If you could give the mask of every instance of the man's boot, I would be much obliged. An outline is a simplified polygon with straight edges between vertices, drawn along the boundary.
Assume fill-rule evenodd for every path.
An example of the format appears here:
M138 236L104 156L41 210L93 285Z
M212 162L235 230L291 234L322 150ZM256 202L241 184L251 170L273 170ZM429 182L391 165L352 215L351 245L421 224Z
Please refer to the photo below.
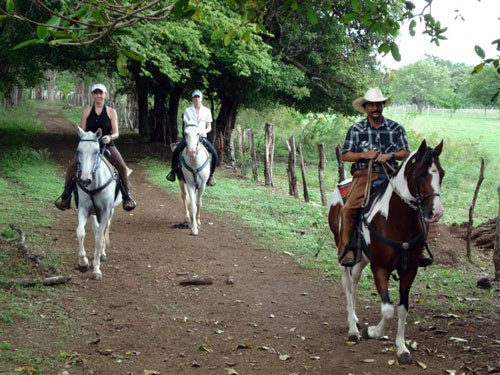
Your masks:
M339 257L339 263L343 266L347 267L351 267L355 265L355 254L353 250L351 249L347 249L346 247Z
M427 241L425 244L425 250L423 250L428 252L429 257L424 256L424 252L421 253L418 260L418 266L421 267L426 267L432 264L434 259L434 257L429 247Z
M210 186L215 186L215 179L213 175L214 174L211 174L207 182L207 185Z
M176 176L176 172L173 168L166 177L167 180L173 182L175 182Z
M60 197L58 197L54 203L55 205L58 209L63 211L70 208L71 202L71 196L74 189L76 185L76 178L73 176L66 184L63 193Z
M136 208L137 205L135 201L130 194L126 185L123 180L123 179L120 178L120 189L122 196L122 200L123 200L122 204L125 211L131 211Z

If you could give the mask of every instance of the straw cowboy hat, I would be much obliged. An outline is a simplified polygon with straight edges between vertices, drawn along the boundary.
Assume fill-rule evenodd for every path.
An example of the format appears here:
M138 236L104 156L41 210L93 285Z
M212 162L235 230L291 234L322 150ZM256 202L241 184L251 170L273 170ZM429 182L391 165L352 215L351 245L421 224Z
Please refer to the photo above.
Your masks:
M364 96L356 99L352 102L354 109L361 113L366 114L365 110L363 106L366 102L388 102L392 96L384 97L379 87L374 88L370 88L365 92Z

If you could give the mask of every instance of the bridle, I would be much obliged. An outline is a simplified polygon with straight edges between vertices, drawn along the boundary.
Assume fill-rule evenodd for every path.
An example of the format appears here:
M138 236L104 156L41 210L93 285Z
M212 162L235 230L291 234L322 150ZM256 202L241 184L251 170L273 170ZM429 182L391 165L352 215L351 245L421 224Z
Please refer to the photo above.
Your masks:
M199 152L200 148L201 140L201 133L198 137L195 149L195 156L197 156ZM199 126L192 124L194 125L189 124L191 125L186 125L185 128L190 127L197 127Z

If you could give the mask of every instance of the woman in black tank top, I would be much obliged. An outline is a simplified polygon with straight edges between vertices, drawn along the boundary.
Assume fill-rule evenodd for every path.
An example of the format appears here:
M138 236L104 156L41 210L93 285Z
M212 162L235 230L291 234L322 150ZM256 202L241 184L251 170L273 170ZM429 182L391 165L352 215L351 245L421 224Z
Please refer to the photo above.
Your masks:
M124 161L113 140L119 138L118 121L116 112L113 108L107 107L104 103L107 91L103 84L94 84L91 89L92 95L94 102L93 106L83 110L81 118L81 128L85 131L91 131L95 133L100 128L103 135L100 140L101 144L106 146L111 155L112 161L118 170L120 177L120 186L123 198L123 208L127 211L133 210L136 206L136 204L129 192L128 168L126 166ZM76 156L70 162L66 174L65 185L65 189L62 195L55 202L56 207L62 210L70 208L71 194L75 186L76 182L74 177L77 171L77 160Z

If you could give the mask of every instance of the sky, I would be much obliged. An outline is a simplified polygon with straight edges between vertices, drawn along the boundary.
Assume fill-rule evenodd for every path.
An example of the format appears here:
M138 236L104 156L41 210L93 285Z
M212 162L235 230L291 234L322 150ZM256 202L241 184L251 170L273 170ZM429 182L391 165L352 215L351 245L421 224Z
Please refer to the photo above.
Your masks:
M442 26L447 26L448 30L444 34L449 40L440 40L440 46L436 47L434 43L430 44L430 37L426 34L421 34L424 29L417 21L416 36L410 37L407 23L401 28L401 35L396 39L402 57L400 62L395 61L390 53L379 60L386 66L393 69L410 64L425 57L426 54L434 55L442 59L449 60L455 63L464 63L468 65L477 65L481 60L474 50L474 45L479 45L485 52L487 57L498 57L500 51L496 51L496 45L491 45L492 41L500 38L500 0L434 0L432 4L432 14L436 20L440 21ZM417 7L415 11L421 11L425 4L425 0L412 0ZM455 19L456 14L461 14L465 21L459 17ZM455 12L456 8L460 12Z

